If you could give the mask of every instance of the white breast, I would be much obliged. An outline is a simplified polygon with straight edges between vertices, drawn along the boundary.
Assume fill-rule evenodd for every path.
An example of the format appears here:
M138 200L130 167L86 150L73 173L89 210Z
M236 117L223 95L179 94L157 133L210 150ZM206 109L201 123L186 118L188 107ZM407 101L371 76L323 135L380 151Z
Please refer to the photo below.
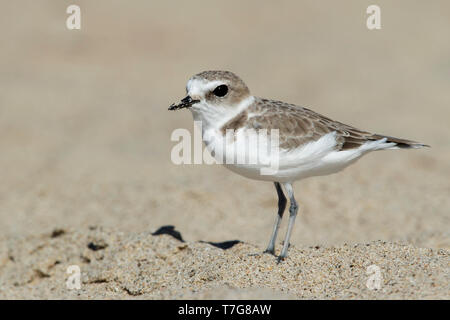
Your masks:
M252 148L252 144L248 137L248 130L239 129L234 137L230 136L224 136L218 129L209 129L204 132L205 144L218 163L222 164L232 171L248 178L258 180L284 182L291 182L309 177L332 174L340 171L357 160L367 152L392 147L384 141L380 140L367 143L356 149L340 151L336 151L336 133L332 132L315 141L293 150L287 150L281 149L276 152L261 152ZM257 144L259 148L268 149L271 143L267 140ZM275 163L277 170L270 174L263 174L262 169L274 168ZM260 134L257 138L261 138Z

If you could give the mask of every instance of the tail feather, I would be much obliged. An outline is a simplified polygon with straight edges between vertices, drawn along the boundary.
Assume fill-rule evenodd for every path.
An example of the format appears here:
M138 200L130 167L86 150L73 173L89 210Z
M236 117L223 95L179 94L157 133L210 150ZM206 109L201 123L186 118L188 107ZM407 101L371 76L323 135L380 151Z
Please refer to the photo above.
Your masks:
M428 145L417 142L405 139L398 138L382 135L376 134L371 137L371 140L386 139L386 143L395 143L394 147L392 148L409 149L416 149L426 147L431 147Z

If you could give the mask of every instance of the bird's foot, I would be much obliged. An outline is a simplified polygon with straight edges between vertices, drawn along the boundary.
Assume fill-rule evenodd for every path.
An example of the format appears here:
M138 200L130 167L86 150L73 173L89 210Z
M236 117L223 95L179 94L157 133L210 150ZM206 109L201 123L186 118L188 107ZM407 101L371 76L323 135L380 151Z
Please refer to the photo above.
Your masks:
M275 256L275 251L272 247L272 249L267 248L269 249L264 250L263 253L264 254L270 254Z
M265 254L270 254L275 256L275 251L272 249L273 250L267 249L262 252L258 253L252 253L247 255L250 256L261 256Z
M278 264L283 261L284 261L286 257L284 257L280 255L280 256L277 257L277 264Z

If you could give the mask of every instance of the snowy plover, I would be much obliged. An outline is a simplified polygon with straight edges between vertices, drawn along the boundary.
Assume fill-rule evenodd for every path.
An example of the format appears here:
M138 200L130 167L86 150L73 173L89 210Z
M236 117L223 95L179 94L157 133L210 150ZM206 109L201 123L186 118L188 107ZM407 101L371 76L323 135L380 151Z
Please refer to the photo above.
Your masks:
M206 71L190 77L186 85L187 96L178 104L172 104L168 110L188 108L192 111L194 121L202 121L202 138L211 153L222 155L229 151L224 150L224 145L238 145L245 132L251 130L278 130L279 151L277 155L278 159L278 169L271 174L261 174L262 164L250 164L240 163L224 164L231 170L248 178L274 182L278 198L278 211L269 244L265 252L275 254L275 243L279 227L287 201L282 188L282 184L290 199L289 222L283 246L277 261L284 259L287 255L290 238L298 208L294 195L292 182L308 177L331 174L340 171L367 153L375 150L420 148L427 146L413 141L377 134L373 134L333 120L306 108L291 104L252 96L246 84L236 75L227 71ZM232 139L227 139L226 132L233 129L234 134ZM234 153L244 152L241 148L231 149Z

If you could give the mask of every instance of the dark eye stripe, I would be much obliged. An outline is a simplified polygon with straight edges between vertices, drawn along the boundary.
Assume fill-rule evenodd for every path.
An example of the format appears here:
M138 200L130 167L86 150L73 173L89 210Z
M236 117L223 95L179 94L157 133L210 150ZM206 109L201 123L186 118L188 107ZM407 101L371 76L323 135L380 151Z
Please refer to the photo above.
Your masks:
M222 97L226 95L228 91L228 87L225 85L220 85L213 90L214 95L219 96L217 97Z

